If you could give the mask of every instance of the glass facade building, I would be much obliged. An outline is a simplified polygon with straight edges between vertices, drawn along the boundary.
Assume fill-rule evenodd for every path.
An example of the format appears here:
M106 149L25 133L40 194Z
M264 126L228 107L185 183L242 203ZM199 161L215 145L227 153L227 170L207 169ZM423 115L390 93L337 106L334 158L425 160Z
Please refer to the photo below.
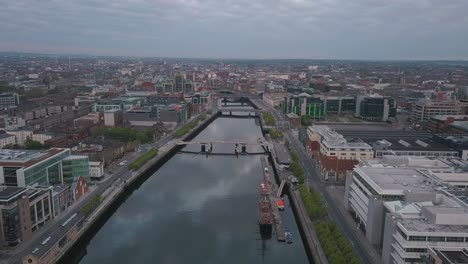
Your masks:
M11 150L4 149L0 151L0 183L9 186L25 187L30 186L40 186L59 185L65 183L71 183L79 176L83 176L87 182L89 179L89 160L87 156L72 156L69 149L53 148L53 149L37 151Z
M47 185L60 184L61 173L61 164L62 160L71 155L69 149L64 149L63 151L47 159L41 161L35 164L25 168L18 170L18 172L23 172L25 186L38 185Z
M64 183L72 184L79 176L81 176L87 181L89 181L89 160L88 156L77 156L73 155L68 157L62 161L63 179Z

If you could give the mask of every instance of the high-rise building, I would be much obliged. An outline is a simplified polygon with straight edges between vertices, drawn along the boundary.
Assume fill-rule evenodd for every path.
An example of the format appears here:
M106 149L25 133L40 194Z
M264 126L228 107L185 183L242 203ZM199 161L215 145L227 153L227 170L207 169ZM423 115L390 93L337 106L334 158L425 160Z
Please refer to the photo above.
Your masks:
M184 80L183 76L181 72L177 72L174 76L174 92L177 93L183 93L184 91Z

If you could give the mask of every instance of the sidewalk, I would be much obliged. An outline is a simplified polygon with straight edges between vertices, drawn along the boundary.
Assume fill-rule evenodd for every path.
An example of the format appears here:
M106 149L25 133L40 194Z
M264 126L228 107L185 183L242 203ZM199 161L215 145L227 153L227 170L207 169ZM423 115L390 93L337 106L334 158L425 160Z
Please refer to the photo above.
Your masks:
M326 190L338 209L339 209L343 218L346 222L347 226L352 227L352 231L356 234L356 236L361 244L361 245L365 247L370 255L375 259L379 261L374 263L381 263L381 255L378 253L376 248L372 245L369 242L362 231L358 228L357 224L354 220L351 215L344 206L344 186L328 186Z

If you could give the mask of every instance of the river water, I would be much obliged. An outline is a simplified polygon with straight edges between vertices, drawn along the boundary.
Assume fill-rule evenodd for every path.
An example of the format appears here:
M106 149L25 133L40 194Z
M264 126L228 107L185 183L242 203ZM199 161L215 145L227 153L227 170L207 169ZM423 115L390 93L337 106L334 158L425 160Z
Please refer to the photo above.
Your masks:
M253 263L308 263L300 235L287 199L286 209L282 214L283 221L293 234L294 244L277 242L274 232L272 239L262 239L259 232L257 208L259 185L262 175L261 156L209 156L194 154L178 153L165 164L155 173L120 206L90 241L79 250L86 253L79 263L156 263L160 264L195 263L217 264L222 263L244 264ZM218 118L193 140L236 140L255 141L263 136L257 119L239 118ZM214 151L233 152L232 146L214 144ZM185 149L199 149L199 147L189 146ZM247 150L260 147L252 146Z

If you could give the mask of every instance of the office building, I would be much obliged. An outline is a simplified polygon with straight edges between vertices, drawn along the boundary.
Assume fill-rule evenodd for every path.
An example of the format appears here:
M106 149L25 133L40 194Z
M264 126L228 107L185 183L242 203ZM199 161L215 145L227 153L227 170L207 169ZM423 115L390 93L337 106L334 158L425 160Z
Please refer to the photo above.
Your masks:
M342 135L345 139L350 140L358 139L363 141L372 146L374 153L374 157L379 158L385 155L408 156L441 157L456 157L460 156L460 152L446 144L444 144L433 138L432 134L426 132L412 131L407 131L395 130L385 126L375 125L339 125L334 126L337 132Z
M356 114L360 117L361 116L360 107L358 107L357 97L353 96L338 96L312 95L304 92L296 95L291 95L284 97L281 106L283 113L293 113L300 116L306 115L313 119L321 119L325 116L329 115ZM366 109L370 108L370 101L367 97L359 96L360 102L365 101L364 105ZM382 101L381 117L379 114L379 118L375 118L372 120L380 120L384 117L383 109L384 101ZM396 114L396 108L389 107L389 116ZM370 115L370 111L364 111L363 114ZM393 99L388 98L389 103L393 103ZM366 119L371 119L370 117Z
M468 247L468 226L467 193L465 189L468 185L468 163L455 158L449 159L438 158L386 156L380 159L362 161L355 168L353 172L347 175L345 191L345 205L355 218L359 228L363 231L370 242L382 249L382 263L415 263L423 261L424 256L427 256L429 247Z
M123 102L115 100L99 100L98 102L94 103L92 110L94 112L104 113L104 112L115 109L119 110L123 110L124 108Z
M372 96L356 96L356 109L355 116L361 118L365 120L374 121L387 121L391 117L396 117L396 103L394 99L389 97L385 97L378 95L374 95Z
M174 93L184 93L184 77L181 72L176 72L174 76Z
M27 150L14 150L6 149L0 150L0 183L9 186L27 187L28 186L45 186L62 184L66 182L70 183L76 180L76 176L82 176L85 180L89 180L89 166L87 157L80 157L72 156L69 149L52 148L48 150L33 151Z
M319 162L322 179L339 182L344 182L345 176L347 172L353 169L354 165L358 164L359 160L373 159L374 154L371 146L359 139L348 141L340 134L326 126L319 125L315 125L308 128L307 133L307 140L306 149L310 156Z
M184 97L180 94L152 94L147 97L145 102L144 105L151 105L149 106L156 105L164 105L177 104L183 101L184 101Z
M460 115L462 110L460 103L456 101L432 101L429 99L421 99L416 102L413 107L412 114L412 118L416 121L425 121L430 120L431 117L441 115Z
M466 248L453 247L449 248L443 247L440 248L436 247L428 247L428 255L422 258L423 263L430 264L455 264L468 263L468 249Z
M306 93L302 93L297 95L292 95L285 97L282 103L282 110L285 114L289 113L293 113L299 116L308 116L309 118L318 120L323 118L325 114L324 107L324 101L319 97L310 95Z
M61 163L62 171L62 183L71 184L75 182L79 177L84 177L86 181L89 181L90 175L89 168L90 170L89 161L89 157L82 155L70 155L63 159Z
M3 92L5 93L0 93L0 108L4 109L8 108L15 107L19 104L19 96L17 93Z
M192 95L186 96L185 97L185 101L189 104L190 110L192 114L197 114L206 110L211 104L211 94L207 92L197 92Z
M113 109L104 112L104 125L108 127L122 126L123 124L123 111L119 109Z
M47 222L53 218L53 207L51 197L51 188L46 188L28 189L20 187L12 187L0 186L0 211L1 215L0 228L0 247L9 247L18 245L18 244L31 238L32 234Z

